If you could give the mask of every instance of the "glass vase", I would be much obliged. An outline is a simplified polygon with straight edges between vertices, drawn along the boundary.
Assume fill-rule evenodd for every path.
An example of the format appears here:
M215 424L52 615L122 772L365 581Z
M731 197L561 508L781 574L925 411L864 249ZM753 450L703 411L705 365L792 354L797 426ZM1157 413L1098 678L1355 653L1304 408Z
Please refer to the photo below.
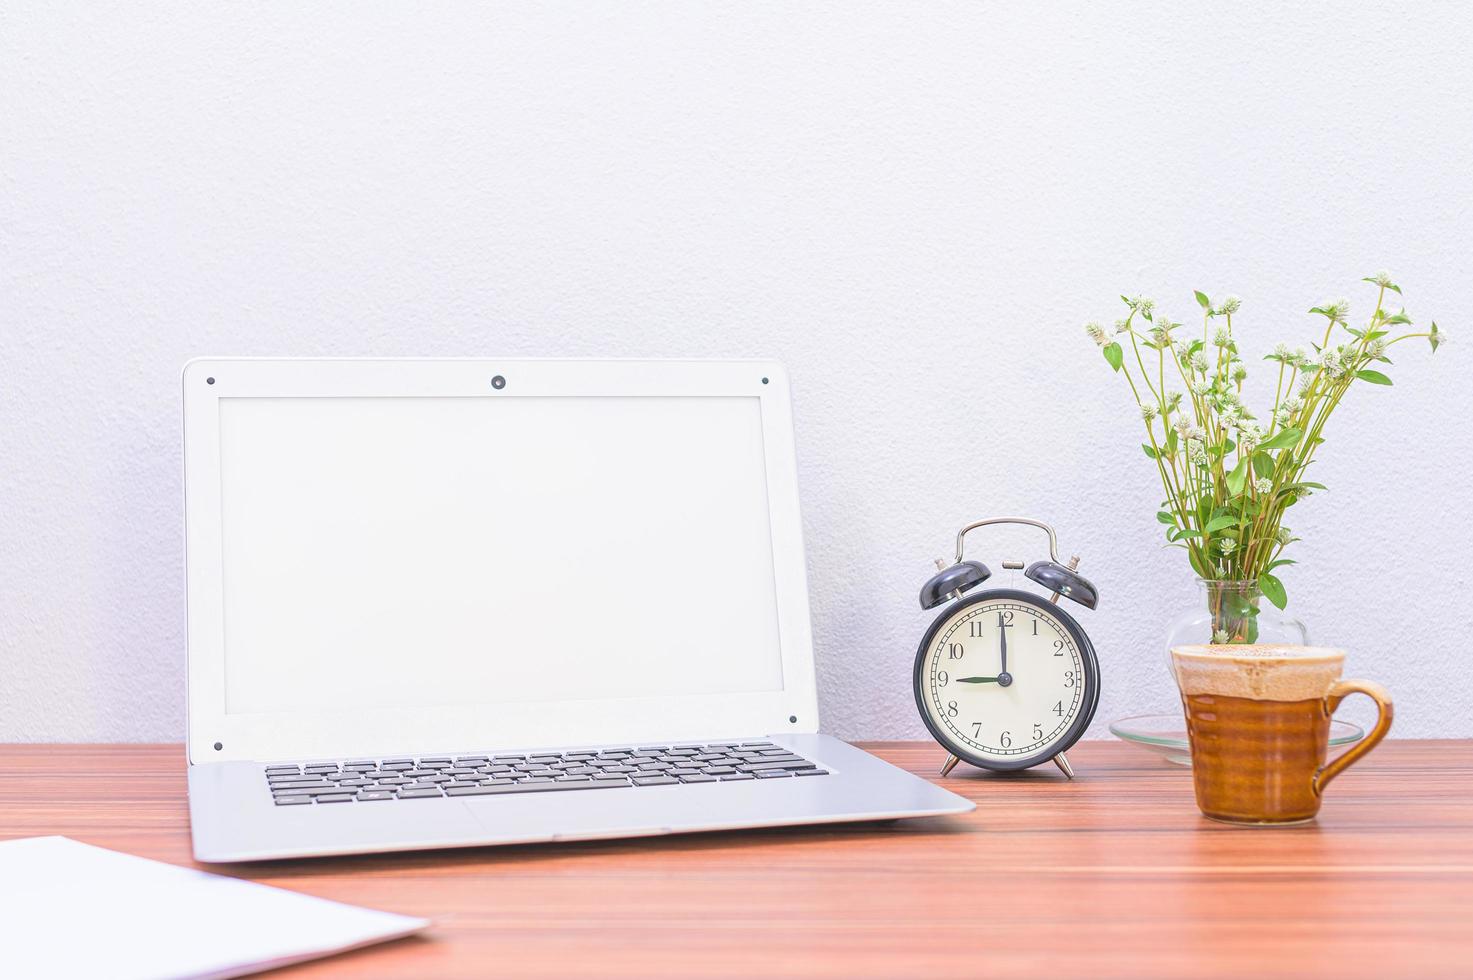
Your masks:
M1309 645L1309 635L1304 623L1276 607L1263 596L1256 581L1198 579L1198 598L1193 605L1173 620L1168 630L1166 652L1169 670L1171 648L1181 645L1219 643L1263 643Z

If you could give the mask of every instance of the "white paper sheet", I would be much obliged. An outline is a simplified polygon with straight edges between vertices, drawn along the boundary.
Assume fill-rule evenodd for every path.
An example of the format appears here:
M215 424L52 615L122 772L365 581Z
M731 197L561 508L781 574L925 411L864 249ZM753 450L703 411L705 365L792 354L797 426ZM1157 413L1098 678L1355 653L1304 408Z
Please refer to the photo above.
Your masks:
M54 836L0 842L0 974L12 977L107 977L120 978L233 977L411 934L429 926L428 920L359 908L250 882L156 862Z

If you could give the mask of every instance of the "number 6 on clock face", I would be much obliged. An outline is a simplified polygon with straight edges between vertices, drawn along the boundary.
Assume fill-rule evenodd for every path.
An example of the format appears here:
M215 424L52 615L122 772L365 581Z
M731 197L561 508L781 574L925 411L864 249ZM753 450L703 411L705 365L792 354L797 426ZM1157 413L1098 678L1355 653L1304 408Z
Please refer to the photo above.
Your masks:
M980 767L998 770L1022 769L1049 759L1073 745L1091 721L1098 696L1098 665L1088 639L1072 618L1057 606L1024 591L991 590L958 600L928 631L918 651L914 674L916 699L924 721L934 737L955 756Z

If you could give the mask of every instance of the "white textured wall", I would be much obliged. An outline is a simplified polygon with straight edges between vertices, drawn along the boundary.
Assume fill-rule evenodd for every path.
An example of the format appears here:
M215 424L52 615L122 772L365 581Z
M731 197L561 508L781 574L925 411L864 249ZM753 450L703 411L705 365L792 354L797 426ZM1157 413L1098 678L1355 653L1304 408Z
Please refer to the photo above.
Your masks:
M1129 397L1079 330L1085 318L1117 316L1120 291L1144 291L1185 320L1194 287L1244 296L1243 333L1256 348L1309 337L1308 305L1344 293L1364 312L1373 297L1355 278L1385 265L1406 285L1409 310L1473 341L1473 10L1461 3L1268 5L1258 14L1178 2L1125 5L844 3L88 5L10 1L0 8L0 739L180 739L184 728L178 368L192 354L779 356L793 375L826 726L841 736L919 737L906 671L924 623L914 592L964 520L1014 511L1050 518L1104 594L1100 610L1080 616L1102 651L1106 684L1098 721L1174 702L1159 650L1163 620L1192 593L1182 553L1159 548L1153 472L1141 456ZM1398 734L1473 736L1469 672L1469 345L1452 344L1433 359L1419 346L1396 355L1395 388L1360 390L1334 421L1318 477L1333 488L1295 513L1300 564L1283 576L1317 639L1350 646L1354 672L1385 680L1398 697Z

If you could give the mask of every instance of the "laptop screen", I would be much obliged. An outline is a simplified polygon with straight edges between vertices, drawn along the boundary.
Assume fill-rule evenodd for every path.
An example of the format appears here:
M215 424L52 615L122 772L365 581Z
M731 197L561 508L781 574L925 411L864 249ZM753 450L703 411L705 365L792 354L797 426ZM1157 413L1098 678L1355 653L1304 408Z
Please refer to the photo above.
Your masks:
M221 397L219 404L222 536L225 711L230 714L606 699L777 691L783 686L760 403L757 397Z

